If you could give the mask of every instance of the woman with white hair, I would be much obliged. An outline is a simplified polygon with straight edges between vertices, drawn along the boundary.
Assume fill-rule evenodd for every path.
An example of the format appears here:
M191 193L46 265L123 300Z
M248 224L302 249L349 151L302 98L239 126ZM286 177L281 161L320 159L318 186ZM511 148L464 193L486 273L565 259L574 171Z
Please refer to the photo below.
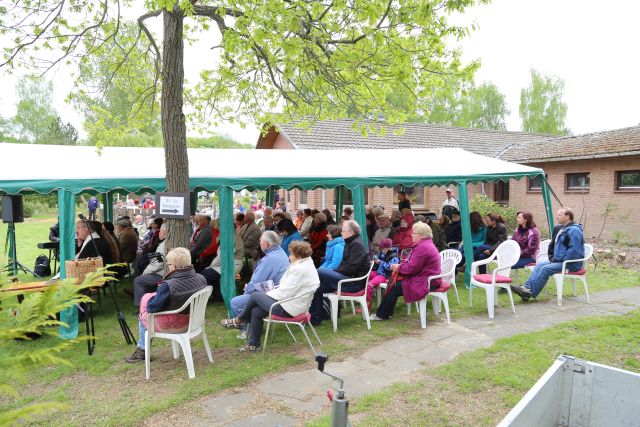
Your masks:
M145 333L148 328L147 318L149 313L155 313L170 310L175 310L181 307L193 294L207 286L206 279L201 275L196 273L191 263L191 255L188 249L182 248L175 248L168 253L165 260L168 271L163 280L158 286L157 292L145 294L142 298L140 306L139 325L140 336L136 349L133 354L124 360L129 363L136 363L145 361ZM156 331L171 330L180 330L186 328L189 322L189 314L179 314L156 316L154 326Z
M429 291L439 289L443 284L440 278L432 280L430 289L428 280L430 276L441 274L440 255L432 240L432 230L427 224L420 222L413 224L412 231L413 246L409 257L399 264L391 264L391 270L398 275L397 281L402 283L397 283L392 289L388 291L377 310L376 315L372 316L370 320L387 320L391 318L399 296L403 296L407 304L419 301L427 295Z

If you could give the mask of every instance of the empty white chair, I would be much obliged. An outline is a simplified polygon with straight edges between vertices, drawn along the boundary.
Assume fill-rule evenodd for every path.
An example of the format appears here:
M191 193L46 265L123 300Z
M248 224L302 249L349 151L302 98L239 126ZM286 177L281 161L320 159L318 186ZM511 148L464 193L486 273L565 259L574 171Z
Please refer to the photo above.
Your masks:
M588 260L592 257L594 249L592 244L584 244L584 258L580 259L563 261L562 272L554 274L553 277L555 282L557 294L557 301L559 306L562 306L563 289L564 279L572 280L573 296L576 296L576 281L581 281L584 287L587 303L590 303L586 277L586 267ZM575 272L567 272L567 264L573 262L583 262L583 265L581 269Z
M520 247L514 240L507 240L499 245L491 256L483 260L473 262L471 268L471 285L469 290L470 300L470 305L472 305L473 286L484 289L486 292L488 315L491 320L494 316L494 306L498 300L497 291L498 288L506 289L511 303L512 310L515 314L515 308L512 293L510 287L511 280L510 275L511 267L518 261L520 254ZM484 274L476 274L478 266L488 264L491 262L496 262L497 266L492 273Z
M151 343L151 338L160 338L172 340L172 347L174 359L179 359L179 352L178 343L182 349L187 367L189 378L194 378L195 376L190 340L195 337L201 335L208 358L211 363L213 362L212 355L204 329L206 306L213 289L210 285L205 288L195 293L187 300L183 306L175 310L153 313L148 313L148 329L145 334L145 361L146 375L147 381L150 377L150 365ZM188 308L189 310L189 323L186 330L173 332L165 331L155 331L155 317L157 316L180 313Z

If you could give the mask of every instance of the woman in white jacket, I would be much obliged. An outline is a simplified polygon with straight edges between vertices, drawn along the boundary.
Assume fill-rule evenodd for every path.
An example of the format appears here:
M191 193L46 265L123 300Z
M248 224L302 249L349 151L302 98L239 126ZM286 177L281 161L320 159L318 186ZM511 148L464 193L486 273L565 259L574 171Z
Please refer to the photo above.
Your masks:
M250 320L250 336L247 344L240 349L241 352L247 351L254 352L259 350L263 323L262 319L268 316L270 307L277 302L300 295L306 294L307 296L283 302L273 308L272 314L282 317L295 317L306 312L310 301L319 285L319 278L311 258L312 250L309 243L302 241L293 241L289 246L290 257L289 255L290 264L280 281L279 287L265 293L258 291L252 293L249 301L243 312L234 320L237 325Z

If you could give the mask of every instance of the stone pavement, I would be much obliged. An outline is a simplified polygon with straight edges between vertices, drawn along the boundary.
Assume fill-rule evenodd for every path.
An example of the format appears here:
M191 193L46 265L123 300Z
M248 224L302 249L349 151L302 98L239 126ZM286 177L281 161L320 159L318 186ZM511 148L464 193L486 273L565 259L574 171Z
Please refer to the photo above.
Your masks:
M640 307L640 288L625 288L591 294L591 304L587 304L584 296L565 298L561 307L557 306L555 298L546 302L536 302L518 305L514 314L506 307L497 308L495 319L489 320L487 316L474 316L452 320L451 326L439 321L431 321L421 335L395 338L372 348L363 354L337 363L328 363L326 369L345 378L345 387L349 398L359 397L395 383L409 381L418 371L448 362L462 352L490 346L496 339L547 328L553 325L589 316L621 315ZM268 377L253 385L231 394L227 391L213 397L204 398L190 404L191 415L181 419L181 423L193 425L242 426L296 426L300 421L331 412L325 394L327 389L336 387L337 383L312 368ZM420 321L414 311L417 329Z

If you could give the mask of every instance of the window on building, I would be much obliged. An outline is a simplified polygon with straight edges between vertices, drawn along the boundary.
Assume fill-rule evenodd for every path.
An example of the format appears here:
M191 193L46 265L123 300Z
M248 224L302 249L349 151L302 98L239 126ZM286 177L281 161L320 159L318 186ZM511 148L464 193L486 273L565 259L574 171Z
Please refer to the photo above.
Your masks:
M566 185L565 189L568 191L588 191L590 188L590 174L587 172L583 173L572 173L566 174Z
M503 182L505 181L499 181L494 183L494 201L501 204L508 204L509 200L509 181Z
M424 198L425 193L424 186L420 185L412 187L405 187L401 185L397 185L393 187L393 201L396 209L398 204L397 194L401 191L405 191L407 199L408 199L412 207L424 207L425 203Z
M616 171L616 190L621 191L640 191L640 170L633 170L629 171Z
M542 180L540 176L537 176L533 178L528 178L528 185L527 190L531 192L540 192L542 188Z
M299 190L299 204L303 205L307 205L308 203L308 191L306 190Z

